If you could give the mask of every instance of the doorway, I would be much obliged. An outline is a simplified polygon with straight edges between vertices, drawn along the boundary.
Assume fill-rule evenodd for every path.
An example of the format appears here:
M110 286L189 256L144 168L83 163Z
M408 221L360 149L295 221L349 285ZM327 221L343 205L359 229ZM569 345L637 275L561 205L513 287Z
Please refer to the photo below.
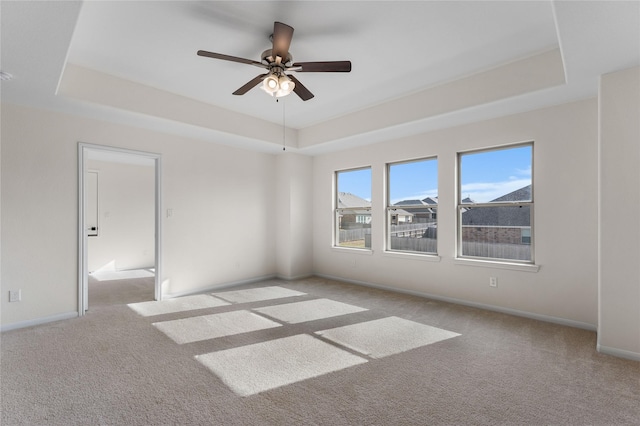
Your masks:
M78 224L79 251L78 314L81 316L85 314L89 306L89 238L96 238L100 233L100 217L95 214L95 177L90 172L89 167L90 161L97 160L112 163L137 164L153 167L153 188L154 222L153 226L154 240L153 246L154 300L162 300L162 294L161 288L162 278L161 248L162 244L161 231L161 155L159 154L83 143L78 144L78 169L79 183Z

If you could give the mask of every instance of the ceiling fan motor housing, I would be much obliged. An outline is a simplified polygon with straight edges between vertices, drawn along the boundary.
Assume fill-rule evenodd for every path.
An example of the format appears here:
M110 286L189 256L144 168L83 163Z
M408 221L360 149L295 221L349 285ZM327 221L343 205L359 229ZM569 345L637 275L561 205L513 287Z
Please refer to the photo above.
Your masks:
M288 51L286 57L283 61L281 57L279 62L277 59L279 58L273 56L272 49L267 49L261 54L261 58L262 62L266 65L277 65L281 64L285 67L289 67L292 65L293 61L292 55Z

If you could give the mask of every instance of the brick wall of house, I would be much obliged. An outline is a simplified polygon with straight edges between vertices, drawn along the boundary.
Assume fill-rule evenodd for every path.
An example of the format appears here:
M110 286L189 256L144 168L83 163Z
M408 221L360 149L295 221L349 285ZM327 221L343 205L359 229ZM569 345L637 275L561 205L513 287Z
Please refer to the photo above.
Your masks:
M510 228L504 227L487 227L463 226L462 231L462 241L468 241L490 243L517 244L522 244L521 228L517 227Z

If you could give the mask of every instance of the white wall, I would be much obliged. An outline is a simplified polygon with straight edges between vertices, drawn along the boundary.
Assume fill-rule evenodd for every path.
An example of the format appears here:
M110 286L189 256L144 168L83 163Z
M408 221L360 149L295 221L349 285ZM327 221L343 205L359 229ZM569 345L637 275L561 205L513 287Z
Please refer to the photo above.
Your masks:
M319 274L402 290L517 311L594 329L597 322L597 110L597 100L590 99L582 101L406 138L336 153L319 156L314 158L314 271ZM470 266L455 262L456 190L456 152L534 140L535 241L537 272L503 269L492 266ZM435 155L438 159L439 175L438 246L440 261L427 261L415 256L390 255L383 252L385 163ZM332 177L335 170L372 166L372 254L364 254L360 251L332 248ZM498 288L489 287L489 276L498 277Z
M640 360L640 126L640 67L630 69L601 76L599 97L600 117L600 259L598 349L604 352Z
M312 242L313 212L312 183L312 158L292 153L286 153L277 157L277 206L277 249L278 275L284 278L291 279L307 276L311 274L313 269Z
M14 105L2 104L2 148L1 181L2 205L1 302L3 327L77 312L78 285L77 268L77 143L82 142L120 147L162 154L163 209L173 208L173 216L163 221L164 294L180 294L227 283L274 275L276 271L275 236L275 155L237 149L219 144L183 138L151 131ZM22 302L8 303L7 291L22 289Z
M524 313L586 327L599 327L599 349L636 359L640 350L640 266L639 224L640 196L638 101L638 68L603 76L599 101L590 99L312 158L290 153L274 156L135 128L14 105L2 104L1 211L0 289L3 327L77 312L77 141L162 153L163 175L163 210L173 209L173 217L164 217L164 294L183 294L230 283L278 274L284 277L318 274ZM456 152L534 140L535 234L537 272L503 269L492 266L469 266L455 262L455 182ZM439 159L439 262L383 253L384 175L385 163L434 155ZM333 171L371 165L373 173L373 254L332 248ZM22 302L8 303L7 291L22 289ZM488 287L488 276L498 276L498 289ZM598 189L601 193L600 220L597 207ZM599 105L601 126L598 132Z
M149 166L91 160L87 162L87 169L98 172L98 215L99 219L98 236L88 237L88 270L92 272L105 267L120 270L154 267L155 261L155 172L153 164Z

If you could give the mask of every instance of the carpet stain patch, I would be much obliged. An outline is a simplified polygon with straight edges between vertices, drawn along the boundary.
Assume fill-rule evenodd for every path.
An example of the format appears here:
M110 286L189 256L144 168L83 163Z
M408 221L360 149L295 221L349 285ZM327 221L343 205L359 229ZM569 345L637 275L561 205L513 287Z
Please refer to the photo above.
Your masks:
M356 306L327 299L317 299L313 300L291 303L254 309L256 311L284 322L292 324L350 314L367 310L367 309Z
M201 316L169 321L160 322L152 324L178 344L182 344L211 339L227 336L283 326L282 325L253 313L246 311L234 311L231 312Z
M343 346L374 358L380 358L400 353L437 342L459 336L460 334L396 317L389 317L381 319L316 332L316 334Z
M248 396L340 370L367 362L367 360L326 343L306 334L302 334L293 336L245 346L196 356L197 360L209 369L217 376L236 394L242 396Z
M213 293L213 295L217 297L232 303L245 303L276 299L289 297L306 295L307 294L277 286L265 287L248 289Z
M208 295L194 295L159 301L152 301L128 304L128 307L143 316L152 316L178 312L216 307L229 305L230 303Z

